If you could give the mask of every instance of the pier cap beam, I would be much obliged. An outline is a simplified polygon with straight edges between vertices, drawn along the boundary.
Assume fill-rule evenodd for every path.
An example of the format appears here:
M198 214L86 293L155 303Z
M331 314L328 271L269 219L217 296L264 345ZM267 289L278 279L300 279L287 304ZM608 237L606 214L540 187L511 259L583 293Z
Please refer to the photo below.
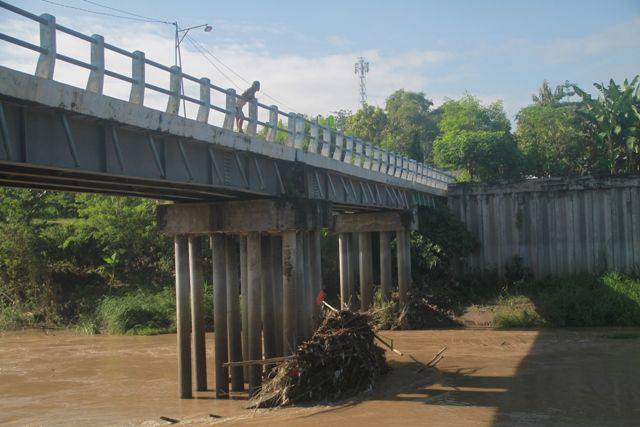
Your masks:
M343 214L334 215L330 231L334 233L359 232L375 232L405 230L416 230L418 225L417 214L412 211L390 211L386 212L375 212L365 213Z
M233 233L242 234L251 232L272 233L278 233L291 230L314 230L331 227L332 219L331 215L332 205L323 201L294 199L288 200L260 199L214 203L174 204L159 205L157 211L157 221L159 230L163 233L168 235L191 234Z

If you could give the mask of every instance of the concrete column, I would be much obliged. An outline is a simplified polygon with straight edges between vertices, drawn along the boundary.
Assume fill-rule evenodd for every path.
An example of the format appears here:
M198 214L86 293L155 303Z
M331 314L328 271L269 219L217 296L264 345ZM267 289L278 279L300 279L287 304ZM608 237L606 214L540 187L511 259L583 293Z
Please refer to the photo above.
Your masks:
M283 355L291 355L295 351L297 344L297 316L296 293L298 281L298 249L296 231L284 231L282 239L282 259L283 281Z
M227 236L225 240L227 293L227 298L228 350L229 361L239 361L243 360L242 349L241 319L240 304L240 277L239 248L235 236ZM243 367L234 367L229 370L231 382L231 387L232 391L242 391L244 387Z
M189 265L187 236L175 236L174 240L175 260L176 294L176 307L178 358L179 398L192 398L192 392L191 347L190 338L191 324L190 320L189 293L190 295L189 282Z
M319 318L321 307L316 304L315 301L323 286L322 276L321 255L321 234L320 230L314 230L309 233L310 241L311 276L312 280L312 286L311 301L313 317L312 328L312 333Z
M260 234L256 232L251 232L247 238L247 254L248 320L248 355L250 360L257 360L262 358L261 327L261 277L262 273L261 258L261 238ZM248 378L250 395L254 395L257 391L261 384L261 367L255 365L249 367L249 374Z
M261 251L262 266L261 285L261 313L264 354L265 358L270 358L275 357L275 344L274 317L273 290L274 285L273 281L272 272L273 263L270 238L264 235L261 239Z
M411 269L410 246L409 231L403 230L396 232L397 250L398 276L399 298L401 304L407 304L407 293L411 285Z
M188 236L189 259L191 310L192 336L194 356L195 369L196 391L207 391L207 386L206 358L205 337L205 330L203 306L204 283L201 260L200 238L196 236Z
M338 237L339 239L339 260L340 282L340 296L341 308L345 308L349 307L351 299L349 279L349 250L350 252L349 243L349 233L340 233Z
M391 232L385 232L379 232L380 237L379 241L380 259L380 283L382 298L383 301L388 301L390 297L392 285L392 264L391 253Z
M270 242L271 246L273 291L274 319L275 355L276 356L282 356L283 346L283 285L282 262L282 240L281 236L270 236Z
M313 272L313 265L311 247L311 232L304 232L304 254L305 290L303 303L302 307L304 311L306 333L305 340L311 337L313 330L314 301L313 290L315 278L312 276Z
M297 255L298 274L296 292L297 332L296 336L298 344L306 339L307 325L305 313L305 301L307 290L306 288L307 282L306 276L307 272L305 268L305 236L304 232L298 232L296 236L298 250Z
M211 235L212 259L212 278L214 290L214 332L215 342L214 355L215 377L215 393L217 398L228 397L229 389L229 382L228 369L222 365L228 361L227 310L226 256L225 255L225 239L224 235L218 234Z
M349 296L350 300L348 301L350 309L355 309L357 301L356 293L357 277L358 256L357 251L357 241L355 233L350 233L348 237L349 243L348 276Z
M241 296L240 294L241 308L242 336L242 356L243 360L249 360L248 343L248 309L247 268L247 243L246 236L239 236L240 273L240 282ZM248 367L244 367L243 370L245 381L248 377Z
M373 296L373 269L371 233L369 232L358 232L359 246L359 259L360 281L360 307L361 311L366 311L372 306Z

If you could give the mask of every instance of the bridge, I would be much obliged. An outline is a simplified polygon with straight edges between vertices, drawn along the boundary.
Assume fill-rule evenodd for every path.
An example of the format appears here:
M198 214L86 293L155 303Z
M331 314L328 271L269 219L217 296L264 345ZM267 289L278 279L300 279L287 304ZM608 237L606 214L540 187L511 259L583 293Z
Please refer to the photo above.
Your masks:
M101 35L86 35L57 23L51 14L36 15L0 0L0 7L40 26L39 45L1 32L0 40L34 52L38 59L33 75L0 65L0 185L7 186L154 198L168 201L158 206L158 224L162 231L175 237L177 320L179 359L180 397L192 397L192 349L195 361L195 390L207 388L202 300L204 275L200 265L201 236L209 237L213 260L216 395L222 397L244 388L245 379L253 392L261 383L261 365L241 366L244 362L287 355L312 332L319 310L313 301L322 288L320 245L320 230L325 228L339 235L341 304L353 307L357 297L363 311L372 305L374 283L378 283L387 299L392 288L391 241L396 235L398 284L402 302L411 283L409 231L416 227L415 207L436 204L454 178L446 172L330 128L294 112L286 112L253 99L248 100L248 124L244 133L235 128L237 92L215 85L209 78L190 76L177 66L167 66L147 58L142 50L131 52L108 43ZM89 71L86 86L79 88L54 80L58 60ZM56 40L59 32L86 42L90 63L58 52ZM116 99L104 94L106 77L130 84L129 100ZM130 76L107 67L105 52L123 56L132 63ZM145 96L151 92L168 97L164 111L145 106ZM372 241L375 235L380 241L380 278L373 277ZM150 70L166 74L165 87L153 84L146 78ZM187 95L183 89L185 82L199 86L199 98ZM286 135L286 142L278 143L278 135ZM189 117L187 102L195 112Z

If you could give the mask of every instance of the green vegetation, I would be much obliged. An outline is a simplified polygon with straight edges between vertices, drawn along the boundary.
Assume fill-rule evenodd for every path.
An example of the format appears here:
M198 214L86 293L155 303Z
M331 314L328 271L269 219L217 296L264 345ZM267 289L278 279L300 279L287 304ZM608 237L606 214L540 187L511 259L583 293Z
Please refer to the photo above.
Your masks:
M494 322L499 327L527 327L540 326L563 327L602 326L640 326L640 281L617 273L607 273L601 276L583 276L561 279L550 279L517 283L503 290L503 295L498 301Z
M98 317L101 325L103 325L106 331L113 334L149 335L163 333L175 332L175 297L169 288L156 293L150 293L141 291L116 297L105 297L102 301L98 310Z

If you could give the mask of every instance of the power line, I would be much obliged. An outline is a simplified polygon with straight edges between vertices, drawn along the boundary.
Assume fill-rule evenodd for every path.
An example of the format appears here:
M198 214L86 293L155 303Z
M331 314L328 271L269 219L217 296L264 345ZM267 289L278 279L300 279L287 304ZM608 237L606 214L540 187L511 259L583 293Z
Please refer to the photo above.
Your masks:
M55 1L49 0L40 0L43 2L62 7L94 14L98 15L131 20L141 22L145 22L160 23L171 24L168 22L162 21L149 18L142 18L130 16L125 16L92 10L84 8L61 3Z
M100 7L117 12L123 13L131 16L140 18L155 22L169 24L173 24L170 22L154 18L151 18L146 16L120 9L105 5L92 0L82 0L83 2L91 4Z
M234 70L213 54L201 43L194 39L189 35L185 37L187 37L193 46L197 48L200 53L206 58L209 63L213 66L239 90L240 90L239 86L215 64L206 57L209 56L218 62L228 70L240 79L247 84L252 84L252 82L245 78ZM272 96L268 93L261 90L262 94L268 98L281 105L293 111L295 109L278 99Z

